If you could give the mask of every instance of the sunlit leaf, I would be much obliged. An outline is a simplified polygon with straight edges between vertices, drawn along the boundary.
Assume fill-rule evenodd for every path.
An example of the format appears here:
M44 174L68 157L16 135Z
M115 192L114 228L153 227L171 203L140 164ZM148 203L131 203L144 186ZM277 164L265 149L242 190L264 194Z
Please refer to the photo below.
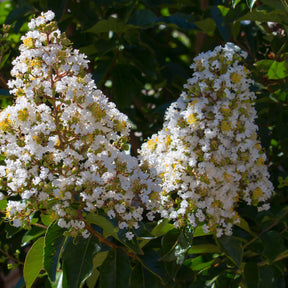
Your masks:
M45 238L41 237L34 243L27 254L26 259L25 257L24 268L23 273L26 285L27 288L30 288L38 276L40 272L43 267L43 258L44 254L43 253L44 243L44 239Z
M269 79L282 79L287 77L288 75L288 63L285 61L280 62L274 61L270 67L268 71L267 75Z
M166 234L167 233L171 230L175 228L173 224L170 224L168 219L163 219L159 221L156 227L152 230L151 234L155 236L159 237Z
M0 200L0 211L4 211L6 209L7 203L8 202L7 199L2 199L4 200Z
M197 256L199 257L194 258L191 260L189 265L192 270L195 271L201 271L209 269L213 264L214 264L215 260L205 261L202 256Z
M192 245L188 252L190 254L194 254L211 253L221 253L221 251L218 246L217 246L213 244L199 244L197 245Z
M108 236L115 235L116 235L119 230L119 229L116 225L116 227L105 217L104 216L92 213L89 213L86 218L86 221L90 224L95 224L103 229L103 235L106 239Z
M251 11L256 2L256 0L246 0L247 4L250 9Z
M61 288L64 286L62 285L63 279L63 271L61 270L59 271L57 271L56 276L55 282L53 283L54 282L50 282L51 288Z

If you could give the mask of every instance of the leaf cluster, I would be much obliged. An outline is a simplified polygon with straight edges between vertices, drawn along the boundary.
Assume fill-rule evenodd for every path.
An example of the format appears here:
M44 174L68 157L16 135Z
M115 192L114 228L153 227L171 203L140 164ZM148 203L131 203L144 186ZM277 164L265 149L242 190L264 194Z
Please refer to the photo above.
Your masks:
M190 287L249 287L270 288L286 287L288 282L287 272L288 242L287 222L288 178L288 126L288 41L288 5L286 0L223 0L219 1L133 0L81 0L77 1L39 0L12 0L0 2L0 24L5 24L0 32L0 84L1 106L5 107L11 100L6 84L20 37L27 29L27 21L36 13L50 9L55 12L60 27L73 42L73 46L88 55L91 62L89 68L98 86L127 115L134 126L131 137L134 154L142 141L160 128L165 110L181 93L183 85L191 74L189 67L195 55L231 40L249 54L247 64L256 83L253 88L257 96L256 107L258 111L259 136L269 158L271 177L275 187L275 195L271 201L271 210L259 213L255 209L247 206L239 207L241 223L235 227L233 236L216 239L211 235L203 235L201 227L195 230L178 230L166 222L150 225L143 223L134 241L127 241L108 219L103 220L99 215L91 218L89 223L94 230L104 236L112 243L111 247L91 236L88 240L78 239L74 242L62 233L61 229L47 219L34 217L30 231L18 230L2 220L0 228L0 266L5 274L9 273L6 263L11 262L23 272L27 287L101 287ZM1 200L0 210L4 210L6 200ZM23 279L19 279L18 287L23 287ZM7 34L7 24L11 28Z

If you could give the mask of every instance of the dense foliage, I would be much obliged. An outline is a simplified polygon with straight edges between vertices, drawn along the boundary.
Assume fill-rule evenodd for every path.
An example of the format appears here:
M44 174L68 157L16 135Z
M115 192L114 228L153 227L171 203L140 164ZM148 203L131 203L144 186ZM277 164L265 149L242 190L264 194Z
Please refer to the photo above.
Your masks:
M184 226L177 229L166 220L150 222L142 221L132 241L126 238L127 230L119 230L117 223L104 214L95 214L88 219L95 234L87 239L80 237L73 239L48 216L33 213L29 221L28 230L10 225L5 219L6 199L0 201L0 209L2 213L0 240L1 268L5 274L9 273L8 268L18 268L25 276L18 282L17 287L24 287L24 278L28 287L53 287L151 287L287 287L287 270L288 245L287 214L288 167L287 163L288 143L287 55L288 3L284 0L240 1L162 1L106 0L52 1L15 0L0 2L1 45L0 52L0 91L2 108L15 101L9 93L7 85L13 61L19 54L18 50L20 39L28 30L28 23L34 15L50 9L54 11L61 31L65 31L73 46L87 55L90 61L88 69L97 85L119 110L127 115L132 124L130 139L132 154L136 155L141 143L161 129L166 109L177 99L183 90L183 84L193 75L189 68L194 57L201 52L214 49L217 45L232 42L248 53L245 63L256 83L251 87L256 96L255 102L258 115L259 136L266 153L275 193L270 202L270 210L258 212L256 208L241 202L237 210L240 220L233 228L233 235L218 238L212 233L203 233L202 227L190 228ZM124 143L115 140L118 136L110 139L115 148ZM114 122L116 134L120 131ZM128 147L120 147L120 152Z

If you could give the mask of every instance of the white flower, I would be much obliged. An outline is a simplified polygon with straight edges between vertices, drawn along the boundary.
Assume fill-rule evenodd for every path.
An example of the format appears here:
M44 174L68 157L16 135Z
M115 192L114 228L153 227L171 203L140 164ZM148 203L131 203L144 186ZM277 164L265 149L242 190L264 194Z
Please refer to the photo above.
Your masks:
M130 232L126 232L125 235L128 240L132 240L134 237L135 236L134 233L133 233L129 231Z
M17 228L22 226L22 223L20 219L15 219L13 222L13 226Z
M261 205L271 197L273 190L272 184L269 180L269 173L264 163L266 158L257 137L257 127L254 122L257 113L251 103L255 98L255 94L250 91L250 86L253 82L248 76L248 70L241 64L242 60L247 54L233 44L229 43L223 47L219 46L213 50L198 55L191 66L194 70L192 78L187 80L185 89L175 103L168 108L162 130L152 136L147 142L143 144L140 152L142 163L146 163L150 168L154 168L162 179L162 191L159 198L161 205L159 211L162 217L170 219L177 227L188 224L195 226L204 224L203 229L205 233L213 229L218 237L223 234L232 235L232 225L239 222L239 217L236 211L239 201L244 201L249 205L256 205L261 204L260 211L268 208L267 204Z
M110 218L118 218L121 228L138 227L137 221L142 221L144 210L156 210L157 204L156 200L160 189L158 186L159 178L150 178L150 170L140 168L136 159L120 147L126 147L130 126L127 116L121 113L96 86L90 74L85 73L89 63L86 56L61 43L69 42L59 30L55 22L50 22L55 16L51 10L31 20L28 26L30 30L20 39L24 42L19 48L21 53L13 62L14 67L10 73L17 79L9 81L10 92L17 97L14 104L0 112L0 153L6 153L5 163L0 169L1 176L8 179L6 188L12 197L20 195L21 201L7 202L6 217L18 223L30 223L32 212L37 211L52 215L57 220L60 227L70 229L73 236L81 235L87 238L89 234L85 228L85 224L80 218L79 211L93 213L100 209Z
M49 21L53 20L55 16L55 13L52 11L50 10L43 14L44 17Z

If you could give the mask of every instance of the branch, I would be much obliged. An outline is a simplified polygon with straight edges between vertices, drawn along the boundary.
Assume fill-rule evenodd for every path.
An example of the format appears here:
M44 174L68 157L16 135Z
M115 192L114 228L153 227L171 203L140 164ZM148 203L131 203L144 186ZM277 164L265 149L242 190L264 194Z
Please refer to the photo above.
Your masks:
M3 88L8 90L9 88L7 84L7 82L5 78L1 72L0 73L0 83Z
M19 259L17 259L14 257L8 254L7 252L0 248L0 252L6 256L8 258L16 263L20 265L24 265L23 261L22 263Z
M92 226L88 224L81 214L80 210L79 212L78 210L78 215L81 220L85 223L85 228L101 242L113 249L120 249L125 252L128 256L137 260L139 260L138 256L134 253L130 251L128 251L125 247L119 246L116 244L110 241L101 234L94 230Z
M265 229L259 233L259 237L258 235L257 235L243 246L243 250L244 249L255 241L262 235L266 232L270 230L274 227L279 224L280 220L288 214L288 210L286 210L279 219L278 219Z

